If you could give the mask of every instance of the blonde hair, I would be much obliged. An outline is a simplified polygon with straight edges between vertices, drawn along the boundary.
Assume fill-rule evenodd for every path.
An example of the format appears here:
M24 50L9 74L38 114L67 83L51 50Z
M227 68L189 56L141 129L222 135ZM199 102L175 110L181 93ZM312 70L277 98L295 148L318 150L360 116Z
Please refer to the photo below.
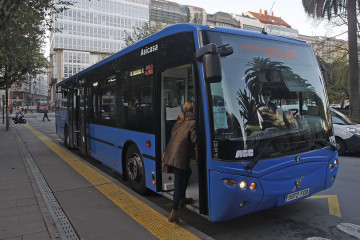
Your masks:
M185 113L188 112L193 112L193 106L191 102L190 101L186 101L183 108L183 111L178 115L177 120L180 123L184 122L185 118Z

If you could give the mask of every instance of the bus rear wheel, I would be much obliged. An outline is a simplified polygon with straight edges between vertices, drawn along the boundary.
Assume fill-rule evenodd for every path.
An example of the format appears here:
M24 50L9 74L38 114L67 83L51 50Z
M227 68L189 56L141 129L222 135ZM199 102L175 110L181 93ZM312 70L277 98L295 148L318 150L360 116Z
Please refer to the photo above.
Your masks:
M125 164L126 172L128 179L130 185L132 189L141 194L145 194L146 192L145 173L144 164L139 152L137 148L133 145L130 145L128 149L126 155L126 160Z

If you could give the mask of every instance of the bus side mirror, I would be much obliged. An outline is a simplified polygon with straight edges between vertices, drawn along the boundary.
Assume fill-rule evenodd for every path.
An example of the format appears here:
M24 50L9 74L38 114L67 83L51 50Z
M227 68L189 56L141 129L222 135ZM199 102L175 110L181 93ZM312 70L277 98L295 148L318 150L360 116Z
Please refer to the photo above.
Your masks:
M327 74L325 67L322 63L319 63L319 64L323 78L325 82L326 87L328 85L328 81Z
M222 78L220 55L217 48L216 44L212 43L210 43L201 48L196 52L195 56L196 60L202 61L203 65L205 80L206 81L210 83L213 83L220 82Z
M222 78L221 65L220 59L220 55L217 53L215 54L208 54L204 55L203 60L204 72L205 80L210 83L214 83L221 82Z

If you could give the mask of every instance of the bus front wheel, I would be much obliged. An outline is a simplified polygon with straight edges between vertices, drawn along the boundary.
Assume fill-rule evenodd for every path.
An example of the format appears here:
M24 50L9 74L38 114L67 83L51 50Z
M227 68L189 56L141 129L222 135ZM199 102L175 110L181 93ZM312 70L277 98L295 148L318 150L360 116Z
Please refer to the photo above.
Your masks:
M128 149L126 155L126 160L125 164L126 172L131 188L135 190L137 192L141 194L145 194L146 191L145 174L144 164L139 152L137 148L133 145L130 145Z

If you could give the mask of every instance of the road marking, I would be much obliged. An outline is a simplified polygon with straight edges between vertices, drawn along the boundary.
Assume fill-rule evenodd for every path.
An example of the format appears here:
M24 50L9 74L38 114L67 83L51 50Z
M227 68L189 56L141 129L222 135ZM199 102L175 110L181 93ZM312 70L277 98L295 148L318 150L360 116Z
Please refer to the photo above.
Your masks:
M360 239L360 226L358 225L353 224L349 223L340 223L342 224L338 224L337 227L338 229L346 233L359 239Z
M306 239L307 240L329 240L331 239L319 237L311 237Z
M97 188L101 192L137 222L159 239L200 239L177 224L168 222L167 218L144 203L108 179L83 162L83 160L79 158L36 130L28 125L23 125L47 146L61 158L65 161L81 175Z
M307 199L315 199L326 198L328 199L329 211L330 215L333 215L338 217L342 217L340 210L339 204L338 201L337 195L319 195L315 196L312 196Z

